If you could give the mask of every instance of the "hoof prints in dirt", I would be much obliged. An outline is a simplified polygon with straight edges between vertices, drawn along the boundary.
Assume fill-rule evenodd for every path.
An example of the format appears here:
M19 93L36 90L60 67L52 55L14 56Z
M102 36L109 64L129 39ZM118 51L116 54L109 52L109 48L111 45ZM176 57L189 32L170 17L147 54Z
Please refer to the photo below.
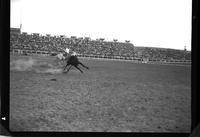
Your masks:
M21 71L33 71L37 73L44 73L55 74L62 73L62 69L58 68L57 69L54 65L44 62L38 62L35 60L31 58L30 58L27 60L21 59L12 61L11 63L10 61L10 70Z
M57 79L50 79L50 81L57 81Z

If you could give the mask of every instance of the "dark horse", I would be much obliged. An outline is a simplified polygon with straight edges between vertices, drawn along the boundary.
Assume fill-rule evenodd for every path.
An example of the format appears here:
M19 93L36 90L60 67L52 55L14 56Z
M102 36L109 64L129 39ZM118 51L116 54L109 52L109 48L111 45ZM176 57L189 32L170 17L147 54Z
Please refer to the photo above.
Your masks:
M90 69L88 67L84 65L79 61L77 56L76 55L72 55L70 56L66 59L67 63L66 66L65 66L63 71L65 71L66 67L70 65L70 66L66 72L64 73L67 73L70 69L72 66L73 66L78 69L82 74L83 72L78 66L79 64L87 69Z

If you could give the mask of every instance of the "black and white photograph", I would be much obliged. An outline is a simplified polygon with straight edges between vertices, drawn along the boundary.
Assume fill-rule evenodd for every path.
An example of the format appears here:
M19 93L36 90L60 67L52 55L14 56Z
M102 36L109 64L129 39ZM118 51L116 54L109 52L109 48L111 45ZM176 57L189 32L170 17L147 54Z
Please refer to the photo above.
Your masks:
M192 61L191 57L192 13L192 0L10 0L10 47L9 108L9 130L15 132L88 132L153 133L191 133L191 65Z

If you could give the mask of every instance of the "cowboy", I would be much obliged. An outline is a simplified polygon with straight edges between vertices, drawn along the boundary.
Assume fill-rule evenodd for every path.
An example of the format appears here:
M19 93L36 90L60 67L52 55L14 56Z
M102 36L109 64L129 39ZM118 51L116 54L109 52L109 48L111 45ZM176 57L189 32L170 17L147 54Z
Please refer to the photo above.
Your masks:
M65 57L72 56L77 56L77 53L67 48L63 51L65 51L64 55Z

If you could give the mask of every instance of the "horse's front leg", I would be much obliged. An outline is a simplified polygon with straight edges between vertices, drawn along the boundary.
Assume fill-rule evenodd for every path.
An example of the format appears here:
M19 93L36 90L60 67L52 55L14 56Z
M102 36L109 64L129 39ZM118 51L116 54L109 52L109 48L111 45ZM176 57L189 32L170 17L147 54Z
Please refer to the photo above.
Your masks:
M68 72L72 66L73 65L71 65L66 72L67 74Z
M79 64L87 69L88 69L90 68L86 66L79 61L78 64Z
M77 66L73 66L75 67L82 73L84 72Z

